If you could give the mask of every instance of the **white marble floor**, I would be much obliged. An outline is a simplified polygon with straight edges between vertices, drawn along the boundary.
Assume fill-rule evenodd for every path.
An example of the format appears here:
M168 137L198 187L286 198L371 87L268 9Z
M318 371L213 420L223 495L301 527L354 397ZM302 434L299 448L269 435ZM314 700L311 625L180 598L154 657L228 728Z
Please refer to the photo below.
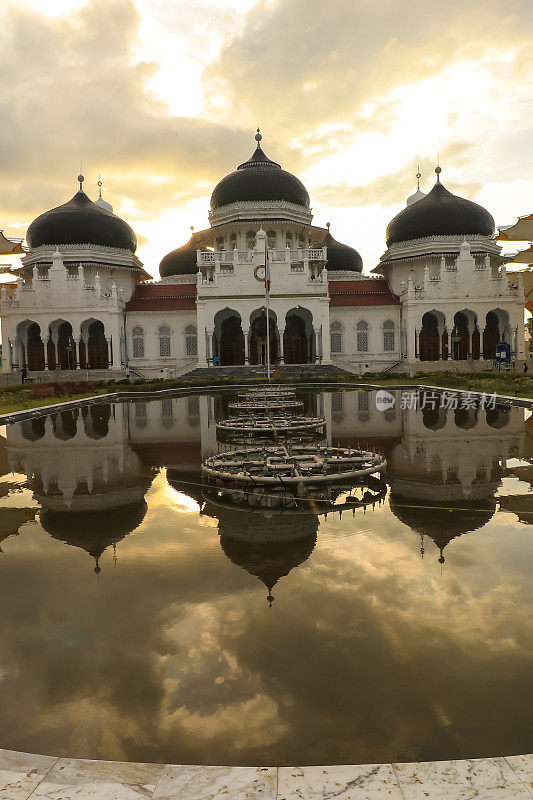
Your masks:
M36 798L51 800L207 800L472 800L529 800L533 797L533 755L455 761L396 764L293 767L224 767L150 764L65 759L0 750L0 800L25 800Z

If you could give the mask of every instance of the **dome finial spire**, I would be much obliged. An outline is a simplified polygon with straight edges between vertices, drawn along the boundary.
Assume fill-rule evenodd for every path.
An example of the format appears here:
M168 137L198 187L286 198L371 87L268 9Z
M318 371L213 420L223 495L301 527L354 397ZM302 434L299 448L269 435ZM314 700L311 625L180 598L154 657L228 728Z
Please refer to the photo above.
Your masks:
M418 163L417 168L417 172L416 176L417 182L417 190L421 189L420 188L420 180L421 178L420 167Z
M80 161L80 172L77 178L77 179L79 183L79 190L83 192L83 188L84 176L82 173L82 165Z
M99 199L103 198L102 197L102 191L103 181L102 183L100 172L97 184L99 188Z
M260 147L260 143L263 137L258 126L255 136L256 137L254 137L257 143L257 149L261 148Z
M328 230L328 232L330 231L331 223L328 221L326 224L326 226Z
M437 181L439 184L440 180L440 174L442 170L440 166L440 152L437 156L437 165L435 169L435 172L437 176Z

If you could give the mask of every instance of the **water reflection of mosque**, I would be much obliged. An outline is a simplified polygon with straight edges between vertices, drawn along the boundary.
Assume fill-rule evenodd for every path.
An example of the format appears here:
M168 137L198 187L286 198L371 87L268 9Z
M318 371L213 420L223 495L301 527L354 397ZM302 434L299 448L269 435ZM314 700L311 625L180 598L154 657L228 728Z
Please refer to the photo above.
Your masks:
M40 522L50 536L91 553L98 569L101 555L139 527L147 510L145 496L158 469L166 466L168 483L198 501L204 513L218 519L221 547L231 561L262 580L270 591L278 580L309 557L316 543L320 514L329 509L316 506L296 515L287 510L242 510L227 498L202 497L200 465L202 456L218 449L215 422L226 414L227 396L220 394L213 397L194 396L142 403L98 404L45 417L37 417L7 428L7 452L11 471L26 473L28 485L41 507ZM480 527L491 518L496 508L495 495L509 458L522 456L524 436L524 412L518 408L500 408L493 411L404 411L397 405L383 412L377 409L372 391L306 394L306 413L326 416L328 441L335 445L358 445L383 452L388 460L387 478L392 513L420 537L422 550L430 537L442 552L451 539ZM332 508L340 499L333 496Z
M373 437L377 448L381 437L388 461L387 478L390 488L389 502L392 513L420 537L420 553L424 555L429 538L439 549L439 562L444 563L444 549L455 538L483 527L492 517L497 507L496 493L505 474L507 460L522 457L524 438L524 410L506 405L484 409L476 408L448 410L427 404L425 408L412 411L401 410L397 406L384 412L378 411L370 393L360 392L333 399L337 406L337 430L342 441L347 441L343 427L350 418L365 423L364 430Z

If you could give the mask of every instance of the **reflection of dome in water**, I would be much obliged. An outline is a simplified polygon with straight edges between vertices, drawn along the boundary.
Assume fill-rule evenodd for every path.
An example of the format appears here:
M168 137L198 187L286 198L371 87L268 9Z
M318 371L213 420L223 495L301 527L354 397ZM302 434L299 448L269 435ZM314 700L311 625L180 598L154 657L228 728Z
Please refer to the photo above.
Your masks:
M304 563L312 553L317 541L318 517L314 515L275 515L270 519L264 514L211 509L211 516L220 514L219 523L220 542L223 551L230 561L260 579L270 592L268 598L270 606L273 600L272 589L281 577L288 575L290 571Z
M115 545L138 527L143 521L147 508L147 503L144 499L134 504L97 511L89 512L79 511L71 512L46 509L40 512L40 523L44 530L55 539L84 550L92 556L96 562L95 572L100 572L98 561L103 552L111 545Z
M415 532L430 537L441 552L441 556L443 560L442 552L449 542L462 535L479 529L489 522L495 512L496 502L493 497L478 499L472 502L465 499L439 504L422 501L418 504L410 495L405 497L391 493L389 500L390 509L397 519L405 524Z

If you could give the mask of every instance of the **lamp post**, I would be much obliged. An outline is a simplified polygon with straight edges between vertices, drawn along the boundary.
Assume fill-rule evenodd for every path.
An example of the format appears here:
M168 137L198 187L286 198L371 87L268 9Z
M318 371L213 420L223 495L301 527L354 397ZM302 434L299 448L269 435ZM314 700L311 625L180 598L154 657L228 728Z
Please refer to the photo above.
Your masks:
M67 358L67 369L72 369L71 362L71 358L73 350L73 339L72 334L69 334L66 345L65 349Z
M459 356L460 354L459 349L462 338L458 331L456 326L454 326L451 336L452 350L452 356L453 360L459 360Z

